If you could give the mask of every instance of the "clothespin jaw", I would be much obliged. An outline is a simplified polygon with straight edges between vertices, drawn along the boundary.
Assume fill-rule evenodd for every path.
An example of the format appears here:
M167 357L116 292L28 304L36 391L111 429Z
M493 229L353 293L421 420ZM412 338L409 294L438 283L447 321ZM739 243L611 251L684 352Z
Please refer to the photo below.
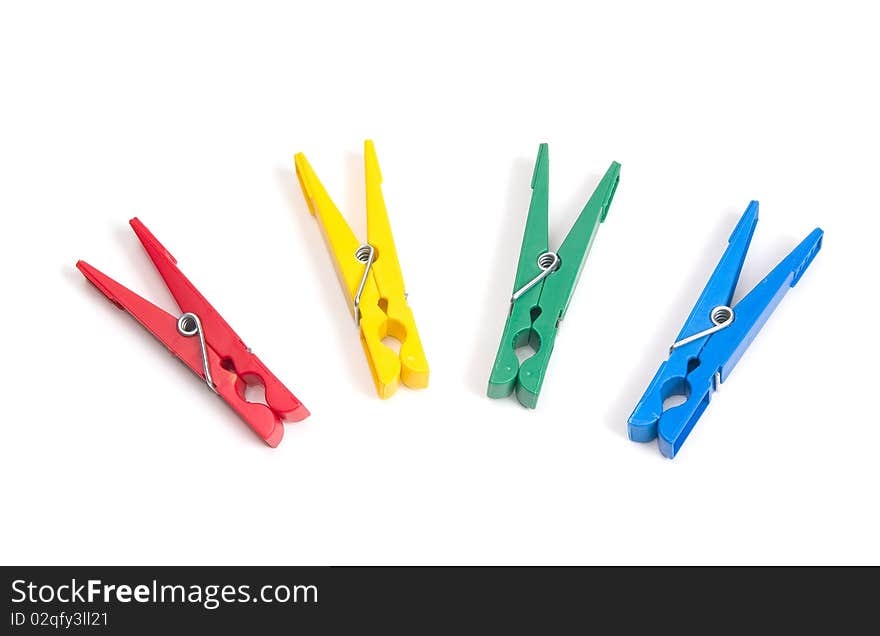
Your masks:
M745 211L730 238L728 247L720 260L672 348L667 360L661 364L651 383L628 421L628 435L632 441L648 442L657 437L659 450L666 458L674 458L710 401L712 393L725 381L742 355L788 290L795 285L821 248L823 232L817 227L750 292L733 307L729 307L758 218L758 204L754 200ZM686 401L664 410L664 402L674 396L682 396Z
M548 225L549 175L548 145L540 144L532 179L532 195L525 228L509 314L489 380L487 394L491 398L503 398L515 391L518 401L528 408L535 408L553 349L559 324L564 316L600 223L605 219L619 181L620 164L613 161L556 253L549 251ZM534 349L534 354L520 364L515 350L527 345Z
M385 324L375 334L379 342L388 335L401 343L398 357L400 368L400 380L409 388L427 388L429 380L429 368L412 311L408 304L402 272L381 187L382 176L373 141L367 139L364 144L367 228L368 243L376 249L372 270L379 294L378 305L387 318ZM385 398L394 393L381 388L384 383L377 379L376 384L380 394L386 393Z
M245 345L184 275L177 269L175 259L138 219L132 219L131 224L172 294L185 311L179 318L159 308L84 261L78 261L77 267L89 281L120 309L126 311L197 375L218 395L271 447L277 446L284 435L283 421L300 421L309 415L308 410L263 364ZM247 386L261 383L265 389L265 404L249 402L245 394Z
M523 404L534 408L537 398L528 390L520 391L520 364L515 350L528 345L537 353L541 348L541 342L537 333L532 331L533 307L537 312L543 286L540 282L527 289L527 285L543 272L538 257L549 252L548 214L549 200L549 167L548 144L541 143L535 163L531 184L532 191L514 284L514 292L526 289L518 298L512 300L494 365L491 371L487 391L488 397L495 399L505 398L517 389L517 397ZM527 373L522 376L525 386L531 385Z
M383 400L393 395L401 382L412 388L426 388L429 378L429 369L412 312L407 302L402 274L381 188L382 177L373 142L367 139L364 146L367 226L367 244L361 245L333 202L302 153L296 154L295 161L297 176L311 212L319 220L327 246L333 256L350 310L359 327L361 341L378 394ZM401 342L399 353L384 344L382 340L389 336Z

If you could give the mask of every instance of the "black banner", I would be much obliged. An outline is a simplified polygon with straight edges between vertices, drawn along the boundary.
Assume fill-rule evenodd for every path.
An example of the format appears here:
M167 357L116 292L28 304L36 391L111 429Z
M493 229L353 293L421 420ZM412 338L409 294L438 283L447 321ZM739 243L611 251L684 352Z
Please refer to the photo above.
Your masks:
M452 633L482 631L493 634L506 627L543 634L581 632L604 624L612 633L666 625L678 629L690 625L707 634L733 626L789 629L800 622L815 628L825 621L839 633L846 624L877 627L877 620L867 612L876 604L876 585L861 583L868 570L828 568L535 568L383 567L361 568L240 567L3 567L7 602L7 634L55 633L174 634L218 629L218 633L291 634L334 633L352 629L381 628L381 633L415 634L442 629Z

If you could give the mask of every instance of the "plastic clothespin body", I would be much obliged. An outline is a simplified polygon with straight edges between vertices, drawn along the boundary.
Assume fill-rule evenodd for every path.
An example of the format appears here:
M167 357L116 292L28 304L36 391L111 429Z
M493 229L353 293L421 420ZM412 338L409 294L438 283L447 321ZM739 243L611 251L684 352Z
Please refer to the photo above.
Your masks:
M217 393L269 446L276 447L283 437L283 421L300 421L309 415L308 410L248 348L227 323L177 267L174 258L136 217L129 222L183 313L197 317L199 333L184 334L180 326L181 319L158 307L83 261L76 264L84 276L118 307L128 312ZM264 386L266 404L249 402L245 398L246 387L258 383Z
M383 400L393 395L401 382L412 388L423 388L428 385L429 369L412 312L407 301L403 278L381 188L382 178L373 143L368 139L364 144L366 193L367 243L362 245L356 237L302 153L295 156L296 173L310 210L318 219L326 244L334 259L337 273L345 293L349 309L358 323L361 341L378 394ZM384 344L382 340L389 336L400 342L399 353Z
M548 219L549 195L549 164L547 144L540 144L532 179L532 195L524 233L509 314L488 383L487 395L491 398L503 398L514 392L520 403L529 408L535 408L554 345L559 325L566 312L586 259L600 224L606 217L619 180L620 165L613 161L556 253L549 252ZM520 364L515 350L529 344L535 353Z
M758 201L751 201L730 237L728 246L679 334L667 360L663 363L628 421L628 434L632 441L647 442L657 438L660 452L670 459L677 453L710 401L711 395L727 377L787 291L796 284L821 248L824 232L817 227L751 291L735 307L730 306L748 249L758 221ZM686 398L683 403L664 410L664 401L675 395Z

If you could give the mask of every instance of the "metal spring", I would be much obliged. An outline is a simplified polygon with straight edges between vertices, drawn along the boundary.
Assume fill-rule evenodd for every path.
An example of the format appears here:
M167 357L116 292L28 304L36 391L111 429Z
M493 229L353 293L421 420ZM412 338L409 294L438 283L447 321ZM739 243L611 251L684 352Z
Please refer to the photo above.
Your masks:
M515 291L511 297L511 306L523 295L533 287L559 268L560 264L560 259L557 253L550 251L540 254L536 262L542 271L534 278L518 290Z
M365 244L358 247L354 255L357 261L365 264L364 271L356 293L353 300L353 312L356 325L360 324L361 314L359 306L362 294L367 281L370 269L375 259L375 248L369 244Z
M177 329L180 334L186 337L190 337L198 335L200 345L204 376L207 385L214 393L218 393L212 379L210 371L206 345L203 328L200 319L195 313L188 312L181 315L177 322Z
M735 316L733 309L728 306L721 305L712 309L710 313L710 318L714 326L687 337L672 344L670 348L670 352L677 348L685 345L699 339L717 332L729 326L734 322Z
M542 270L547 270L554 266L558 260L558 256L554 253L550 252L546 252L538 257L538 263Z
M712 310L710 317L714 325L719 326L728 322L733 316L733 312L731 308L726 306L718 306Z

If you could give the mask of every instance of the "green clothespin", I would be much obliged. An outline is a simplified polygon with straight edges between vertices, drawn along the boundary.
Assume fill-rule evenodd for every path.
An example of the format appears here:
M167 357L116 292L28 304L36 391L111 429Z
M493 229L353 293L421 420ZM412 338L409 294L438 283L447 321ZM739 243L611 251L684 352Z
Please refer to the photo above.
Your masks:
M613 161L557 252L550 251L548 233L549 169L548 146L545 142L539 148L531 185L533 191L524 234L508 319L490 376L487 393L490 398L503 398L515 391L520 403L529 408L535 408L554 344L559 324L564 316L600 223L605 220L619 180L620 164ZM530 344L536 353L520 364L515 349Z

